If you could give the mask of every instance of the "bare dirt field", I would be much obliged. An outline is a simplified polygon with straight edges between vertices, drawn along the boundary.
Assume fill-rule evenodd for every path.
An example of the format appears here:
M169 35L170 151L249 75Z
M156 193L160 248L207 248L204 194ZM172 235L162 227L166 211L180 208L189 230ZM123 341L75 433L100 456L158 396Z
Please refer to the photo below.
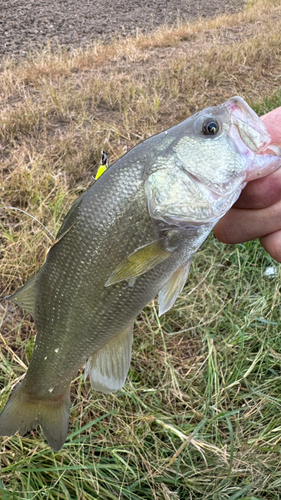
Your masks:
M232 13L242 9L246 0L182 0L61 0L55 1L51 0L3 0L0 6L0 56L9 55L14 57L25 56L31 51L44 47L49 43L53 46L60 45L64 46L68 49L85 46L97 39L108 41L115 37L120 38L152 30L166 23L170 25L200 17L213 17L222 13Z

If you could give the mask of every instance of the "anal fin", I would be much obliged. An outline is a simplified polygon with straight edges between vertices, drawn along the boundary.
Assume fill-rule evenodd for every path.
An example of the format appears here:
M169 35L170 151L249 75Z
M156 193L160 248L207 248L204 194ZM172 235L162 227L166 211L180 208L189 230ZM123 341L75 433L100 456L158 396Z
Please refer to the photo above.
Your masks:
M171 254L171 252L163 248L161 240L158 240L137 249L122 262L114 271L106 282L105 286L109 286L124 280L129 280L143 274L168 258Z
M105 345L95 352L88 360L85 369L85 379L89 375L92 389L106 393L115 392L123 387L130 366L133 336L133 322Z
M165 284L160 291L158 295L159 309L159 316L160 316L169 310L173 305L178 296L183 289L186 282L190 267L191 263L191 259L185 263L178 268L169 279Z

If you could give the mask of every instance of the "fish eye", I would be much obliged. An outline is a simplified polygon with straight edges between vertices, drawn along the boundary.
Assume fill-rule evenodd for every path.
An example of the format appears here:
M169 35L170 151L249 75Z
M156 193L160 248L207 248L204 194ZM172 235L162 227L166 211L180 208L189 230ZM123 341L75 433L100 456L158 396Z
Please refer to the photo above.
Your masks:
M202 133L205 135L216 135L220 128L218 121L213 118L208 118L203 122L202 127Z

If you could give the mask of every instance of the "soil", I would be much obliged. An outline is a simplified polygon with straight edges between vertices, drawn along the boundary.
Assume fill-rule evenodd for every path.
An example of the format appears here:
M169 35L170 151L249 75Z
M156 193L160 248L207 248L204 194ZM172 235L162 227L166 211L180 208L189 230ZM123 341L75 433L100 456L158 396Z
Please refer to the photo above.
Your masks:
M108 42L114 38L119 38L136 35L141 32L149 32L164 24L172 25L181 21L185 22L200 17L213 17L223 13L232 13L242 9L245 4L245 0L55 0L3 0L0 3L0 56L8 55L14 57L26 56L30 52L43 48L49 44L53 47L61 45L68 49L86 46L98 39Z

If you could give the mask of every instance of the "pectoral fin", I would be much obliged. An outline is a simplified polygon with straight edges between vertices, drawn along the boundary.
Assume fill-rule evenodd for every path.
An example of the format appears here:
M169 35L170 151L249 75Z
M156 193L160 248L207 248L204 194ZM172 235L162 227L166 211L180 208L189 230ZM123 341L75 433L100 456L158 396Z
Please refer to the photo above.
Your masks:
M123 387L130 366L133 335L133 321L127 328L123 330L104 346L94 353L88 360L85 369L85 378L89 375L92 389L106 393L115 392Z
M139 248L126 258L114 271L106 282L105 286L109 286L124 280L129 280L143 274L151 269L165 260L171 255L170 251L164 249L160 241L154 241L154 242Z
M173 305L178 296L181 292L186 282L190 267L191 263L191 259L178 268L162 288L159 293L158 297L159 305L159 316L160 316L169 310Z
M12 295L5 297L6 300L11 300L16 304L22 307L25 311L29 313L34 317L35 304L35 300L37 292L37 288L38 274L37 274L15 293Z

